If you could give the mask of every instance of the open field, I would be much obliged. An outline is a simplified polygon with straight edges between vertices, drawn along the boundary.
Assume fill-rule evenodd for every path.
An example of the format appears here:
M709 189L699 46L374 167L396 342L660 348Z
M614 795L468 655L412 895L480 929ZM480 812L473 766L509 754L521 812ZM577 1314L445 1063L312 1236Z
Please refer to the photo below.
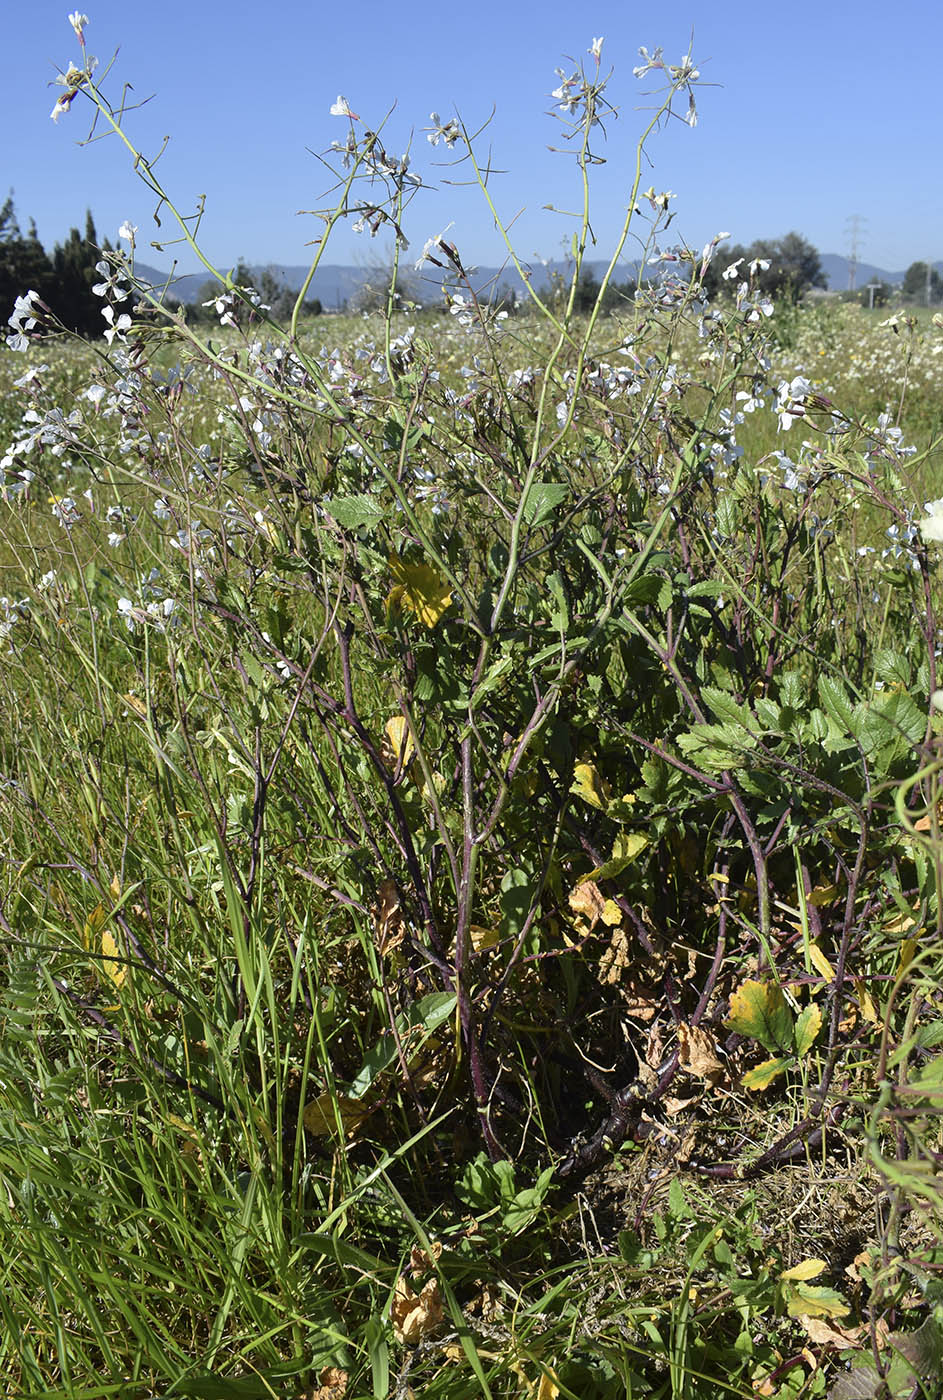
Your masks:
M943 331L935 321L767 299L750 269L711 303L700 290L710 251L643 287L618 315L574 314L588 205L569 286L509 317L472 296L457 248L431 239L452 280L443 311L399 312L275 325L250 290L222 280L211 326L162 308L117 253L101 292L109 332L92 344L60 337L35 297L19 302L0 361L0 669L3 861L0 871L0 1376L11 1397L332 1400L772 1396L938 1397L943 1337L943 915L941 607ZM399 220L405 178L350 114L349 179L384 177ZM590 137L600 89L583 76L574 122ZM117 121L87 72L75 86ZM666 100L686 95L692 77L680 68ZM651 199L653 244L664 208Z

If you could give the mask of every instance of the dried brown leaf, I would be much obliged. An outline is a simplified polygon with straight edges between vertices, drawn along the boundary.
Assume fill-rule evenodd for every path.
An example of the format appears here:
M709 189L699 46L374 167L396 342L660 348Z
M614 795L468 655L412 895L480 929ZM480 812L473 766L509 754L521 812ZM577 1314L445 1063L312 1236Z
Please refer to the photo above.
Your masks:
M430 1279L417 1294L404 1276L400 1276L395 1286L391 1309L391 1319L396 1340L407 1345L416 1345L441 1324L444 1310L439 1284L436 1278Z
M724 1074L725 1066L716 1053L716 1042L711 1034L700 1027L691 1026L683 1021L678 1025L678 1050L680 1067L692 1075L714 1083Z
M866 1330L864 1324L848 1328L829 1322L822 1318L805 1315L801 1315L797 1320L813 1343L820 1345L827 1345L839 1350L855 1349Z
M591 880L587 880L575 887L568 896L568 903L573 912L587 921L591 931L602 917L606 902L597 884Z
M379 887L376 901L371 908L374 921L377 949L382 954L391 952L402 942L404 934L404 923L399 896L395 883L392 879L385 879Z

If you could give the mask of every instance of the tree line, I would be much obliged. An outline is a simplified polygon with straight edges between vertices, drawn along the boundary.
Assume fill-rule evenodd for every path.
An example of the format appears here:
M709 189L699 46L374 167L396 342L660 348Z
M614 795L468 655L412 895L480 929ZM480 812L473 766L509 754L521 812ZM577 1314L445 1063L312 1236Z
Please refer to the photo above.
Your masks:
M16 297L33 288L66 328L83 336L99 336L105 328L101 312L105 301L91 290L104 279L97 266L114 247L107 239L99 242L92 214L87 211L84 234L74 226L65 240L49 254L42 245L32 220L25 234L19 223L11 194L0 208L0 325L11 312ZM297 297L267 270L256 278L241 261L233 274L236 285L257 287L263 303L271 307L276 320L289 317ZM188 308L188 319L213 318L213 307L204 308L201 303L215 299L221 290L217 282L208 282L201 290L197 304ZM321 314L321 303L316 298L306 301L303 310L309 315ZM174 298L165 298L165 304L176 305Z

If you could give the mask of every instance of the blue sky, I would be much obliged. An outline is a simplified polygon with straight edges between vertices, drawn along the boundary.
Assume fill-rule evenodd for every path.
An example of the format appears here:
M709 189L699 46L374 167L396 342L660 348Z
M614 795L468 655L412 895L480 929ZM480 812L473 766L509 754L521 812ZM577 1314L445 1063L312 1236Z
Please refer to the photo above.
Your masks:
M575 225L543 205L573 209L579 194L575 162L547 150L562 134L548 113L563 55L585 58L592 39L604 34L603 65L615 69L607 95L620 112L601 144L593 222L599 257L607 253L625 208L647 84L632 78L639 45L664 47L666 59L677 63L691 42L703 82L695 130L677 121L652 139L646 184L676 192L674 232L696 247L723 229L742 241L798 230L824 252L848 252L850 215L859 215L859 258L892 271L924 257L943 258L943 190L937 69L943 46L943 7L935 0L900 0L894 5L798 0L790 6L685 0L664 9L620 3L480 0L477 5L273 0L268 5L238 7L215 0L164 0L160 6L89 0L88 50L105 63L119 49L108 87L114 101L124 81L133 85L131 99L154 98L128 118L128 129L150 155L170 136L158 170L185 213L206 193L201 239L212 261L304 263L320 225L297 210L323 207L329 175L313 155L346 136L346 122L328 113L339 92L374 127L396 102L383 133L387 150L401 154L412 138L414 168L437 187L419 191L404 221L413 252L448 223L467 264L499 262L501 246L480 192L460 185L465 173L444 168L422 132L433 109L445 118L457 109L472 130L496 112L479 145L501 171L491 187L502 218L517 215L513 236L522 256L559 257ZM88 105L78 100L56 125L50 120L55 72L80 56L65 5L36 0L8 5L2 31L8 55L5 140L0 148L0 199L12 188L21 224L33 217L47 249L92 209L100 236L114 238L122 220L139 224L139 257L165 268L171 259L146 249L147 240L171 235L169 215L153 223L153 200L133 175L127 154L113 138L78 146L88 132ZM325 260L372 265L382 253L374 241L339 227Z

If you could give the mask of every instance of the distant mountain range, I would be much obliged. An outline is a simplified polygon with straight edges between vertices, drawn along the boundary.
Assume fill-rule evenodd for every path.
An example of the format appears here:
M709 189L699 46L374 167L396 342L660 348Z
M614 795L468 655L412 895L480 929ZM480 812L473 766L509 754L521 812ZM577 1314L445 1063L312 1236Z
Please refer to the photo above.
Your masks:
M827 279L829 290L841 291L849 289L849 273L850 263L847 257L831 253L819 255L822 267ZM864 262L858 262L856 266L855 287L859 289L872 281L883 282L893 287L903 283L907 270L889 271ZM937 261L932 266L943 274L943 262Z
M340 310L364 283L377 276L377 269L338 264L326 264L317 269L308 297L319 299L325 311ZM475 269L471 280L476 291L505 288L522 289L521 279L512 263L501 266L481 266ZM267 270L278 283L293 291L299 290L308 274L308 266L272 264L251 266L250 271L257 280ZM192 303L204 297L209 278L206 273L176 276L169 282L168 291L181 302ZM828 253L820 255L829 290L842 291L849 287L849 259L842 255ZM906 270L890 271L860 261L856 268L855 286L860 289L873 280L894 286L903 282ZM406 262L407 278L425 299L434 300L443 274L427 263L421 273L413 273L411 264ZM538 291L547 287L554 275L567 275L567 264L552 259L547 262L536 261L528 265L532 284ZM166 272L138 262L135 270L141 279L161 287L168 280ZM637 277L638 264L626 263L617 269L616 280L622 282ZM598 279L609 264L596 259L585 264ZM933 264L943 274L943 261Z

